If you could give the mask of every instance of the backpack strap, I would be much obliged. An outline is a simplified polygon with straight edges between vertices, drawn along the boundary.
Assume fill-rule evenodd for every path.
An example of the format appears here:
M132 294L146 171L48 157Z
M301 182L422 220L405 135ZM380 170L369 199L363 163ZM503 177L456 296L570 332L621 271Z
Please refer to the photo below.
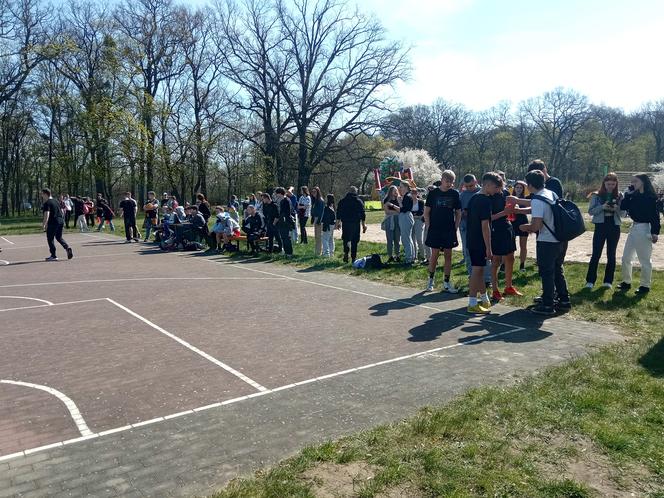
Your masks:
M544 202L550 206L551 208L555 205L557 200L558 200L558 196L553 191L554 201L551 201L547 198L543 196L535 194L532 195L532 199L536 199ZM542 217L542 221L544 225L554 237L554 238L558 239L554 230L550 227L548 225L544 220Z

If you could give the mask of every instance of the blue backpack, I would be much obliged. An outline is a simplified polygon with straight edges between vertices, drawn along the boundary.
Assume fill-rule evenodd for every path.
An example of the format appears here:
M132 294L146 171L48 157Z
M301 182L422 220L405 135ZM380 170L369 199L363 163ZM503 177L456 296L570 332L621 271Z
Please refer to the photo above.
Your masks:
M554 202L540 195L533 195L533 198L547 203L552 209L554 221L554 227L549 227L544 221L544 224L557 240L561 242L567 242L572 240L582 234L586 231L585 224L582 213L576 204L571 201L560 198L554 195Z

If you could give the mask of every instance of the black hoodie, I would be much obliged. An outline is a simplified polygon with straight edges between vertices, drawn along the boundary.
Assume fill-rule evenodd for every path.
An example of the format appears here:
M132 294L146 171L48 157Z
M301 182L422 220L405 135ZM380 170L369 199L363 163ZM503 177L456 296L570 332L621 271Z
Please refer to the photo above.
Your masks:
M355 193L348 192L345 197L340 200L337 209L337 219L344 223L359 223L365 220L365 215L364 204Z

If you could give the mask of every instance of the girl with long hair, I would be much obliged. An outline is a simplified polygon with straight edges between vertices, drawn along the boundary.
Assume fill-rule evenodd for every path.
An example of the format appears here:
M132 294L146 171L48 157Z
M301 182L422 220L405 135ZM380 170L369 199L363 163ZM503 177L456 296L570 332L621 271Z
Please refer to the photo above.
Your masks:
M316 186L311 189L311 216L312 224L314 227L314 255L318 257L322 255L322 235L323 227L322 223L323 213L326 205L321 194L319 187Z
M607 260L602 287L612 288L616 264L616 251L620 237L621 215L620 204L623 196L619 191L618 176L614 173L609 173L604 178L598 191L592 194L588 210L595 228L593 236L593 250L586 277L586 288L592 288L596 283L598 265L605 243Z
M332 257L335 251L334 234L336 220L335 205L335 198L333 194L328 194L327 196L321 221L322 231L322 253L323 257Z
M309 195L309 190L307 186L301 186L301 194L297 202L298 217L300 232L300 244L308 244L306 226L308 220L311 215L311 199Z
M636 293L644 296L650 290L652 275L652 263L651 259L653 244L657 242L660 231L660 221L657 209L657 196L651 181L647 174L639 174L632 178L631 185L620 203L620 209L627 212L633 223L623 251L622 264L622 282L619 290L626 291L631 288L632 278L632 261L635 255L637 256L641 267L640 285Z
M388 262L401 260L399 255L400 247L400 239L399 218L400 208L399 193L396 185L391 185L383 201L383 209L385 213L385 217L381 225L382 229L386 232Z
M515 235L518 239L519 243L520 271L525 271L525 265L527 257L527 245L529 233L521 231L519 227L522 225L530 223L526 214L519 213L514 215L514 219L511 221ZM524 199L529 198L530 194L528 193L527 184L523 181L517 181L514 186L512 195L520 199ZM517 201L517 207L524 208L529 207L525 205L520 205Z

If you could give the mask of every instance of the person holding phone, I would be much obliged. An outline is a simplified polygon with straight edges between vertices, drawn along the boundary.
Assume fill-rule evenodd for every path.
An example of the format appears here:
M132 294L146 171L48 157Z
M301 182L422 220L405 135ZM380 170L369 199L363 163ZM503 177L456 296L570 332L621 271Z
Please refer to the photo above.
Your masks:
M620 204L623 196L618 189L618 176L614 173L609 173L604 177L600 189L591 196L588 210L595 228L593 235L593 250L586 277L586 288L590 289L594 287L596 281L598 264L606 243L606 252L607 262L602 286L609 289L612 287L616 265L616 252L620 236L621 217Z
M637 294L644 295L650 291L652 276L652 263L651 259L653 244L657 243L660 230L660 221L657 209L657 196L650 178L645 173L633 176L631 184L620 203L620 209L626 212L633 221L623 252L622 263L622 282L619 290L626 291L631 288L632 278L632 260L636 254L641 267L640 285L636 292Z

